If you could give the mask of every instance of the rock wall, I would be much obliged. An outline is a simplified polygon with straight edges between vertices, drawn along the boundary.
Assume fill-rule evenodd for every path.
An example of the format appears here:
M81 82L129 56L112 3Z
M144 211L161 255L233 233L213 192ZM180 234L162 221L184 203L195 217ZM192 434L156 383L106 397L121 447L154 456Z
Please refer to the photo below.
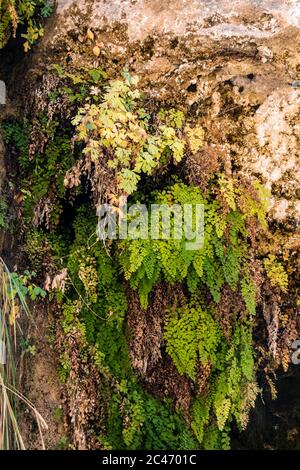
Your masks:
M223 160L248 177L258 177L271 191L269 218L273 228L273 237L262 249L262 253L271 246L292 261L290 269L295 278L294 292L297 288L297 270L300 236L298 231L300 215L299 185L300 169L300 0L231 1L173 0L163 2L156 0L90 0L82 1L58 0L56 15L49 22L45 36L30 56L14 69L14 78L24 72L24 79L21 86L17 80L11 80L9 87L10 97L20 88L22 95L30 98L24 107L33 105L40 111L46 111L39 92L42 86L43 93L52 90L54 85L50 76L51 67L55 62L71 69L87 66L104 67L111 77L117 77L124 67L141 78L141 86L148 98L165 106L171 105L182 110L205 130L204 157L209 160L211 151L217 152ZM142 353L133 360L135 368L147 372L147 354ZM80 447L86 448L86 435L80 435ZM155 322L161 327L159 317ZM159 381L155 375L152 383ZM295 311L295 304L289 308ZM135 318L128 319L134 324ZM146 320L145 330L149 327Z
M86 46L83 32L90 27L96 34L94 41L90 41L90 56L96 44L100 49L100 56L94 58L94 64L106 63L116 70L123 66L138 74L154 98L166 102L172 100L201 118L208 132L211 145L222 145L222 150L234 155L237 165L241 165L245 171L259 175L273 192L272 217L279 221L289 218L299 221L300 207L298 190L299 172L299 110L300 102L299 61L300 1L281 1L187 1L181 0L166 2L154 1L99 1L81 2L59 1L56 19L44 42L44 52L66 47L69 64L87 60L82 57L82 48ZM217 126L221 131L221 136L213 137Z

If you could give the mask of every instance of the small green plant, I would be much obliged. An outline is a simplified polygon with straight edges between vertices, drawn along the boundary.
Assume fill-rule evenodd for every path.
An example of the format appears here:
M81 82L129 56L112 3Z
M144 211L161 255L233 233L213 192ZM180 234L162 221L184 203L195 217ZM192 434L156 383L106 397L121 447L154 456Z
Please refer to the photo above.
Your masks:
M42 19L50 16L53 11L53 3L43 0L2 0L0 4L0 49L4 47L11 35L15 37L17 32L19 25L25 25L26 29L22 36L25 40L24 45L25 52L29 50L39 37L43 36L44 30L40 23Z
M76 157L72 154L71 142L65 135L50 139L45 148L44 154L37 154L34 159L29 157L28 153L21 156L21 163L23 167L28 173L28 178L24 179L23 183L24 209L26 219L30 221L34 213L39 223L44 222L50 228L58 224L62 211L62 202L65 194L64 179L65 173L74 162ZM48 193L55 189L55 199L50 202L52 203L47 205Z
M91 69L78 71L77 73L72 73L64 69L59 64L54 64L52 67L55 72L64 82L64 84L56 90L50 92L48 96L51 102L55 102L60 95L66 95L68 102L72 105L76 104L79 105L86 99L90 99L95 103L99 102L104 80L107 78L107 74L100 68Z
M69 374L71 370L71 366L69 358L66 352L64 353L62 353L60 357L60 366L58 372L59 377L61 382L64 383L65 383Z
M167 344L167 352L172 358L178 370L182 374L187 374L194 381L196 377L196 370L198 359L204 364L209 363L216 367L218 360L218 348L224 339L219 326L210 313L198 307L187 307L182 310L170 314L167 319L165 327L165 337Z
M68 438L66 436L62 436L58 441L56 445L56 449L60 450L64 450L68 449L69 445Z
M1 129L4 143L8 146L13 144L17 150L19 154L19 158L20 162L28 159L28 136L30 129L29 123L25 120L22 124L18 122L9 120L1 122Z
M36 272L30 272L27 270L21 275L19 275L15 272L11 273L11 278L13 282L13 286L11 292L12 297L16 297L16 294L21 294L25 299L27 295L33 301L40 297L45 298L47 294L44 290L32 282L32 279L36 276Z
M21 339L21 345L24 351L24 352L28 353L33 356L37 355L36 354L36 346L29 343L30 342L26 339Z
M234 334L230 345L224 340L219 344L217 355L218 361L214 366L212 375L210 381L210 387L206 395L202 395L194 402L193 411L193 420L192 427L199 441L205 449L228 449L230 445L229 432L232 419L235 418L238 426L241 430L245 429L248 423L250 409L254 407L259 390L256 383L255 376L251 326L246 325L242 326L236 325ZM212 441L211 434L212 430L214 437Z
M54 411L53 416L55 422L58 423L62 422L63 416L63 411L61 407L56 407Z

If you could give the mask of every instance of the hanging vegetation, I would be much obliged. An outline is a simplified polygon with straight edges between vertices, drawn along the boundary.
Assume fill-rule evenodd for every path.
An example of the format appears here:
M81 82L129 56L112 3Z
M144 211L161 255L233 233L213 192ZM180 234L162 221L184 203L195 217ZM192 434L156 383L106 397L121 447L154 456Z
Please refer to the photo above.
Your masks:
M101 68L65 70L60 66L53 66L51 78L56 86L43 96L44 104L30 120L6 121L2 126L5 145L18 154L22 207L22 221L26 242L26 260L48 292L53 306L60 314L56 333L60 357L59 379L65 384L65 397L72 423L75 446L110 449L229 449L233 422L242 430L246 429L250 413L260 392L259 380L260 366L269 353L261 347L255 347L254 336L266 297L273 294L277 299L288 290L288 276L282 264L266 246L270 235L267 218L269 193L256 178L248 179L221 159L202 156L207 136L199 121L182 110L147 101L139 81L127 71L112 80ZM187 239L128 239L103 242L97 239L97 209L101 203L109 203L119 212L118 199L121 195L128 197L128 204L143 203L151 210L151 204L173 205L200 204L204 206L204 244L195 250L186 249ZM173 400L172 388L163 396L147 387L152 359L158 367L168 367L178 381L183 380L188 405L182 406ZM132 323L147 319L155 321L156 331L138 331L143 343L141 350L132 348ZM271 367L264 370L265 378L271 383L272 373L284 360L277 335L271 340L279 344ZM156 343L149 361L142 357L152 334ZM76 394L80 386L85 399L77 409ZM6 38L8 30L17 26L7 12ZM171 293L169 298L162 299L161 290ZM159 299L159 313L155 313ZM134 319L131 312L139 312Z
M16 37L17 31L19 27L22 27L22 38L24 38L24 50L28 51L35 42L45 33L41 23L43 19L49 17L53 11L53 3L43 0L39 0L35 1L31 0L1 0L0 5L0 50L4 47L8 40L11 36Z

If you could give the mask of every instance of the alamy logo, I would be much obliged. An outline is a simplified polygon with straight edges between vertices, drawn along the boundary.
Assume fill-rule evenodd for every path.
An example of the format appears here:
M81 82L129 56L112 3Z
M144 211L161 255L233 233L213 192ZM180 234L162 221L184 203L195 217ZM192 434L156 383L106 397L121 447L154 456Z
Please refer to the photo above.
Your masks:
M6 104L6 86L4 82L0 80L0 106L2 103L2 105Z
M203 246L204 238L204 204L185 204L181 205L177 204L170 205L166 204L152 204L149 208L145 205L141 204L133 204L128 208L127 197L121 197L119 201L118 207L108 204L101 204L97 212L98 218L97 235L100 240L127 239L154 239L152 240L164 239L185 240L185 244L186 250L197 250Z

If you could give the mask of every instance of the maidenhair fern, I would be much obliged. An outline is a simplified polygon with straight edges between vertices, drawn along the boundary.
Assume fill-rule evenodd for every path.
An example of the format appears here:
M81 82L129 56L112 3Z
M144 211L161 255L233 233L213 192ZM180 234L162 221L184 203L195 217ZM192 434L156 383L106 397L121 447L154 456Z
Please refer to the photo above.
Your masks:
M214 448L211 443L207 445L207 433L214 425L216 434L224 438L234 417L239 427L244 430L247 425L250 408L254 406L258 391L255 379L254 356L252 344L252 337L251 324L235 325L233 337L229 344L217 328L209 330L212 320L211 318L202 332L203 336L198 337L201 330L201 326L196 327L194 331L184 332L180 335L181 342L170 334L168 323L165 334L168 350L176 364L177 354L184 356L181 350L185 348L185 341L194 342L194 350L205 348L206 355L197 354L200 362L209 361L212 365L212 371L208 391L194 402L192 414L193 418L192 427L200 443L206 448ZM196 361L195 356L193 366L195 371ZM227 436L226 447L229 442ZM217 445L216 448L224 448ZM178 322L178 327L182 326Z
M288 278L287 274L284 269L283 265L279 262L276 259L274 255L270 254L264 261L264 266L271 284L271 285L275 287L278 286L281 290L285 292L287 291L288 283Z
M66 275L63 291L56 287L51 294L61 307L61 327L66 337L77 332L93 353L94 362L101 374L106 392L105 425L97 438L104 449L193 449L200 445L203 449L228 449L230 445L230 430L234 419L240 429L245 429L259 390L256 381L252 331L260 292L253 265L254 259L268 280L267 285L287 290L287 276L281 264L271 255L262 262L255 255L256 233L267 228L266 213L268 194L258 181L244 183L235 175L221 169L211 175L206 188L201 188L183 181L185 158L201 159L205 136L199 123L189 123L183 111L174 109L146 109L136 80L126 72L120 80L106 80L106 75L99 69L77 72L64 72L60 66L54 66L64 86L49 94L50 103L55 102L56 93L63 93L74 109L73 128L69 122L62 134L57 121L45 124L45 116L37 118L47 137L40 152L29 156L31 129L8 122L4 129L5 142L18 150L22 179L23 211L31 232L27 234L27 255L40 274L44 269L44 257L53 270L63 269ZM151 314L150 295L159 284L174 286L174 299L162 307L160 318L163 332L161 355L167 354L190 388L191 408L185 410L185 420L172 403L150 395L145 391L132 368L128 345L129 334L126 317L133 289L138 292L142 310L139 314ZM129 209L143 200L149 215L146 225L149 237L135 237L100 243L96 235L95 203L108 202L115 203L120 195L127 195ZM204 207L204 225L198 234L189 237L182 220L178 223L175 208L183 211L185 204L192 205L192 218L189 222L191 232L195 231L196 205ZM71 366L67 344L61 353L61 378L67 381ZM170 214L170 236L164 236L163 216L155 214L155 204ZM159 236L151 237L156 221ZM177 289L181 292L180 303L176 304ZM128 221L134 222L135 217L131 214Z
M177 368L180 373L189 375L191 379L195 379L197 362L198 357L203 364L209 362L214 365L217 361L217 351L222 339L222 335L218 325L210 313L197 306L189 308L184 308L169 315L167 319L165 330L165 338L167 342L167 352L172 358Z
M154 202L160 204L177 204L183 207L184 203L204 205L204 245L200 248L192 251L187 247L188 240L184 238L180 239L171 238L167 240L161 239L156 240L150 239L125 240L120 242L120 262L126 278L134 289L138 290L143 307L147 307L148 295L154 286L161 278L172 284L186 280L190 291L194 292L201 285L207 286L215 302L219 302L222 287L226 282L234 292L241 282L241 290L247 309L251 314L255 314L255 289L254 284L250 278L248 266L249 262L248 253L249 249L248 234L246 227L247 215L237 210L232 210L227 214L223 214L220 206L216 200L211 200L203 195L200 189L180 183L176 183L166 191L153 194ZM151 233L151 225L148 232ZM172 220L174 225L174 216Z

